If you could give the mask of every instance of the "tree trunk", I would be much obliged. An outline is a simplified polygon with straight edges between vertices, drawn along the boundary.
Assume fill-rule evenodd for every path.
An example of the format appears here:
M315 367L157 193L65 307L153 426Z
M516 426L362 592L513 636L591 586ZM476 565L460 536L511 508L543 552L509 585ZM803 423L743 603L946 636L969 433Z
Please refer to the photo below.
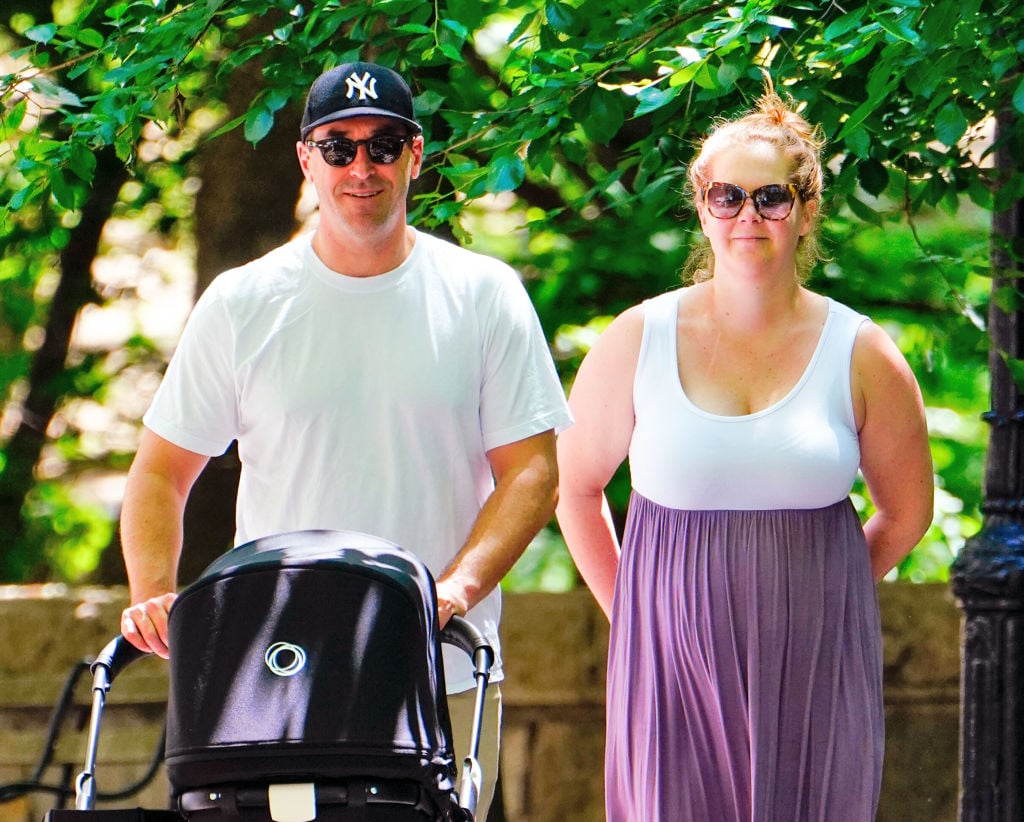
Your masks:
M0 579L22 581L40 580L48 578L48 569L39 547L29 539L22 512L26 496L35 484L35 469L46 441L46 431L65 391L59 379L65 372L71 337L77 316L83 306L98 299L92 281L91 267L97 253L102 232L128 173L111 148L98 152L95 180L88 199L82 208L81 220L71 233L70 240L60 255L60 279L50 304L43 345L35 352L29 374L29 388L23 407L21 420L6 446L7 463L0 475L0 522L10 523L15 536L0 554Z

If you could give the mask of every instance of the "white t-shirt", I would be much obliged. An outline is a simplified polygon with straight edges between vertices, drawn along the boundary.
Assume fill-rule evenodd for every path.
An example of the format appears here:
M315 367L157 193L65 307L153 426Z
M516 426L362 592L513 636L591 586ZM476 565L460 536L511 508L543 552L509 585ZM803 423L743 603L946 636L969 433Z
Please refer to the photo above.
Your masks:
M823 508L848 496L859 469L860 450L851 394L851 360L855 338L866 317L830 299L827 318L811 360L796 385L782 399L765 409L749 415L723 416L704 411L689 400L679 380L677 346L677 316L680 289L644 302L644 328L634 387L635 426L629 452L632 486L642 496L666 507L682 510L778 510Z
M198 300L144 423L149 429L180 447L209 456L220 455L237 438L242 467L238 497L235 544L292 530L327 529L358 531L385 538L417 554L437 576L461 547L494 484L486 451L571 423L566 401L535 311L515 272L505 264L419 232L411 256L395 270L372 278L349 278L327 268L313 251L310 236L301 237L248 264L220 275ZM468 614L499 652L500 592L496 589ZM466 690L474 684L466 655L445 648L448 692ZM492 678L502 678L498 661Z

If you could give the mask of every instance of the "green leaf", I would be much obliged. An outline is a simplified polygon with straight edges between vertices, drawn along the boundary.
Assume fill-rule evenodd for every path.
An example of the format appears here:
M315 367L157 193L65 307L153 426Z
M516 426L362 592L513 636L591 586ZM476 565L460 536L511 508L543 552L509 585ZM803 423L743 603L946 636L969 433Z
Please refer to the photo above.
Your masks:
M450 60L458 64L465 62L463 55L461 53L457 47L450 43L442 43L439 48L442 53Z
M718 86L715 75L712 72L710 64L706 61L702 61L699 65L693 79L698 86L707 90L716 90Z
M225 123L210 134L209 139L214 139L236 128L246 121L248 115L241 115Z
M88 28L78 30L76 37L77 41L88 48L99 49L103 47L105 41L103 35L94 29Z
M18 129L23 121L27 111L27 100L23 98L9 110L4 118L4 127L11 129Z
M960 4L952 2L928 3L924 9L923 19L919 27L921 35L928 44L938 48L949 43L949 39L958 21Z
M634 112L634 116L639 117L657 110L672 102L682 91L683 86L677 86L666 89L655 85L650 85L640 91L637 95L639 103Z
M1024 113L1024 77L1022 77L1015 91L1012 99L1014 108L1020 113Z
M545 13L548 24L550 28L557 32L567 34L571 33L575 29L576 23L574 13L574 9L567 4L556 0L549 0L545 5Z
M647 204L656 206L661 213L671 208L678 207L678 192L679 180L675 174L668 174L656 179L644 187L640 194L641 199Z
M38 75L29 78L28 82L37 92L62 106L81 107L82 103L79 97L68 89L58 85L42 75Z
M846 34L860 25L863 19L864 9L859 9L845 14L827 26L822 35L825 41L830 43L843 38Z
M624 114L618 93L594 86L578 98L571 107L571 111L584 130L588 138L599 144L608 144L622 126L624 119Z
M780 29L787 30L795 30L796 26L792 19L783 17L776 15L769 15L764 19L768 24Z
M94 154L86 145L81 142L72 142L70 148L69 166L71 170L79 179L88 184L92 181L96 167L97 162Z
M31 202L43 194L46 188L46 180L40 177L15 192L10 201L10 208L12 212L17 212L23 208L27 203Z
M1003 211L1015 206L1016 202L1024 197L1024 174L1017 173L1011 175L1000 184L995 193L995 197L993 205L995 211Z
M464 206L461 202L454 200L444 200L433 206L432 211L435 217L442 221L446 221L458 215Z
M263 106L249 110L245 118L244 134L247 141L254 144L257 143L269 134L274 124L274 118L273 113Z
M847 149L857 157L864 159L868 158L872 143L871 136L865 128L860 128L846 136L845 141Z
M894 78L886 82L882 88L877 90L863 103L854 110L844 124L837 139L841 141L854 131L860 128L869 117L880 107L884 104L889 94L898 83L898 79ZM869 80L869 94L872 90Z
M482 26L486 18L490 13L490 9L487 5L476 0L447 0L446 4L448 17L459 21L470 29L476 29Z
M935 122L935 134L944 145L951 147L956 146L967 130L969 125L960 108L954 103L949 103L938 112Z
M414 110L419 116L424 117L436 113L443 105L445 101L445 96L438 92L430 90L414 98Z
M511 44L518 40L533 23L539 13L535 11L528 14L524 15L515 28L509 35L507 39L507 43Z
M917 44L919 36L908 20L908 12L900 10L893 14L884 12L875 18L885 31L897 39L910 44Z
M270 112L277 112L291 101L291 96L287 90L279 88L274 88L267 91L261 101Z
M457 20L443 17L440 21L441 26L455 33L462 42L467 39L471 33L465 25Z
M743 75L743 70L741 66L730 62L725 62L719 68L717 74L717 79L718 85L727 90L732 88Z
M854 196L849 196L846 201L851 211L856 216L860 219L873 225L880 227L884 224L884 219L881 214Z
M861 185L868 194L876 197L882 194L888 186L888 173L885 167L876 160L869 159L858 163L858 178Z
M25 30L24 35L29 40L43 44L47 44L51 42L56 35L58 26L54 23L33 26Z
M50 176L51 191L58 204L69 211L77 208L79 199L78 192L75 186L71 184L60 171L56 170Z
M488 193L499 193L516 189L525 180L525 167L521 158L515 154L505 154L496 156L488 165L485 186Z

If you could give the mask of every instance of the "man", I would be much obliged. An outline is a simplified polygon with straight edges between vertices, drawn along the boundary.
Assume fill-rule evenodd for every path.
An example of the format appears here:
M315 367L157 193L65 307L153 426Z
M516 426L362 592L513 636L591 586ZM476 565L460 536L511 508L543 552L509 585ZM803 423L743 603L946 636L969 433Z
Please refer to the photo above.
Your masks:
M429 236L407 225L407 191L422 167L424 144L407 83L390 68L355 62L328 71L315 81L308 95L297 152L302 171L319 196L319 223L316 230L216 279L197 303L151 408L126 487L121 525L132 603L123 613L122 632L136 646L167 657L167 612L173 600L182 539L182 514L191 486L207 462L237 439L242 466L236 517L236 545L270 534L316 528L361 531L388 539L420 555L437 580L439 622L467 614L498 650L499 582L553 512L557 483L554 434L571 420L535 311L514 272L504 264ZM465 742L472 713L473 681L469 661L456 654L444 660L455 736ZM487 777L477 818L485 819L497 769L500 690L495 688L480 756ZM493 681L501 680L500 660L493 669Z

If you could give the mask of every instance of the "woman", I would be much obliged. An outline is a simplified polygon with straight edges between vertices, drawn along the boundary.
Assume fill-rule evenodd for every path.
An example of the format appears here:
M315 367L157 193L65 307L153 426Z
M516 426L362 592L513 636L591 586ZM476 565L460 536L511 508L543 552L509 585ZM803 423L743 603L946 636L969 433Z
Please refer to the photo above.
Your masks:
M643 819L664 822L866 822L875 818L884 743L879 618L874 584L914 546L932 520L932 471L921 395L906 361L882 329L850 309L805 288L801 279L815 259L822 173L818 132L769 89L752 113L717 127L704 141L688 179L709 252L695 283L636 305L615 319L584 360L569 399L576 423L559 437L560 526L582 575L611 621L607 707L606 798L608 822ZM620 554L603 489L628 454L633 490ZM859 468L877 511L862 528L848 495Z

